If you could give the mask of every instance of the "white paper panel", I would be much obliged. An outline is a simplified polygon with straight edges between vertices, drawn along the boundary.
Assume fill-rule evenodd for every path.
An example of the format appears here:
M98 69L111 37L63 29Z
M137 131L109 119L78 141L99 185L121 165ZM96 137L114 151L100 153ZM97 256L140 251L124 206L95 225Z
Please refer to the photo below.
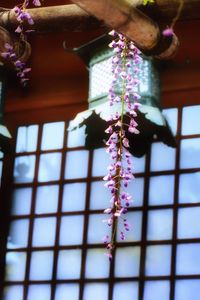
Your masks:
M176 108L172 108L168 109L164 109L162 112L162 113L165 117L174 135L176 135L177 131L177 123L178 113L178 109Z
M150 167L151 171L173 170L175 167L175 155L176 151L175 149L164 144L160 142L158 143L153 143L151 149L151 165Z
M181 141L181 145L180 162L180 167L185 169L190 168L199 168L200 166L200 154L199 156L200 150L200 138L195 138L191 139L186 139Z
M65 299L74 300L79 300L79 285L77 284L60 284L56 286L56 289L55 300L67 300Z
M182 203L199 203L200 201L200 183L199 185L200 179L200 172L196 172L194 173L184 174L180 175L179 184L179 202Z
M61 153L50 153L48 154L44 154L40 155L39 171L38 176L38 181L41 182L46 182L55 180L59 180L60 176L61 158Z
M53 251L33 251L31 255L30 275L30 279L33 280L51 280L52 278L53 258Z
M4 300L12 300L14 299L19 300L23 300L23 287L20 285L10 285L12 286L5 287L4 289L3 296L4 294L3 299Z
M177 275L181 275L188 274L188 275L193 274L200 274L200 254L199 256L200 250L200 244L194 244L190 243L192 244L184 244L178 245L177 250L177 256L176 269L176 273Z
M150 178L149 197L149 204L152 205L173 204L174 192L174 176L170 175L171 176L158 176L152 177Z
M4 155L2 151L0 151L0 159L2 159Z
M95 300L108 300L108 284L104 283L92 283L90 284L86 284L84 287L84 291L83 300L94 300L95 297Z
M200 115L200 105L196 105L192 106L188 106L183 108L182 123L182 134L185 135L196 134L200 134L200 125L199 121Z
M33 240L32 242L33 246L53 246L55 242L55 238L56 222L56 218L54 217L50 217L46 218L36 218L34 221Z
M171 246L167 245L158 245L154 246L148 246L146 250L146 257L145 270L145 274L148 276L157 276L170 275L171 259Z
M59 149L63 147L64 135L64 126L65 126L64 122L57 122L53 123L48 123L43 125L42 139L41 148L42 150Z
M7 252L6 257L6 281L23 281L25 276L26 258L26 253L24 252Z
M194 279L192 280L178 280L176 281L175 292L175 300L199 300L200 290L200 280L198 279Z
M139 276L140 255L140 247L122 247L124 248L119 248L116 250L115 265L115 276L118 277L130 277Z
M0 187L1 185L1 180L3 167L3 163L4 162L0 161Z
M35 165L35 157L34 155L31 155L27 156L20 156L15 158L14 169L14 182L17 183L25 183L32 182L34 177Z
M89 216L89 220L88 231L87 242L90 244L102 243L103 237L106 235L110 235L111 231L111 226L110 228L107 224L102 221L108 218L107 215L103 214L93 214Z
M103 181L98 181L96 182L92 182L91 187L90 205L90 209L105 209L105 208L110 206L110 202L111 196L110 190L109 190L104 186L105 182Z
M32 125L28 126L18 127L17 137L17 141L16 150L17 153L24 152L31 152L36 151L37 146L37 142L38 130L39 126L37 125Z
M82 244L83 236L83 225L84 217L81 215L77 215L73 216L69 216L63 217L61 219L60 238L60 245L77 245Z
M92 172L92 176L103 176L107 174L108 173L107 168L111 163L111 161L108 154L105 152L106 148L101 148L99 149L95 149L93 153L93 163Z
M27 246L28 236L29 224L29 220L27 219L23 219L19 220L13 221L11 223L9 235L9 239L8 240L9 242L7 246L9 248L18 248L25 247Z
M68 151L66 155L65 174L65 179L86 178L87 177L88 169L88 158L89 152L86 150L80 150L78 151Z
M120 283L116 283L114 286L113 296L113 300L124 300L122 299L131 300L138 300L138 283L136 282L122 282Z
M164 281L147 281L145 282L144 293L144 300L169 300L170 294L170 284L168 281L162 280Z
M161 210L155 210L149 211L148 215L148 219L147 238L149 240L168 240L172 238L172 218L173 214L171 209L165 209Z
M30 214L31 206L32 188L18 188L20 189L16 189L13 191L12 200L12 215L23 215Z
M84 146L85 144L85 139L86 135L85 133L86 125L83 125L83 126L74 130L70 131L68 131L67 145L69 148L76 147ZM70 126L70 123L69 124Z
M51 288L51 286L46 284L42 284L38 285L31 285L29 286L28 295L28 299L26 300L50 300Z
M87 249L86 264L85 277L88 278L105 278L109 277L109 271L110 267L107 256L105 254L105 249L89 249L88 251Z
M80 278L81 264L81 250L77 250L73 249L74 250L67 250L59 251L58 261L57 270L57 279L78 279Z
M53 213L57 212L58 204L58 200L59 186L57 185L50 185L46 186L42 186L37 188L36 199L36 206L35 210L36 214L49 213Z
M123 221L122 219L119 219L118 225L117 240L118 241L123 242L141 241L141 236L142 218L142 213L137 211L138 212L131 212L127 213L124 217L127 219L129 226L130 224L130 229L131 230L127 231L124 230ZM125 240L123 241L120 238L120 231L123 231L125 234Z
M200 234L200 221L199 223L200 217L200 207L193 207L189 208L180 208L178 211L178 238L199 238Z
M66 212L73 211L80 211L84 210L85 206L86 190L86 183L71 183L73 184L68 184L64 185L63 196L62 207L62 211L68 211Z
M143 173L145 170L145 156L144 156L140 158L134 157L132 157L133 163L133 170L134 174L141 173Z
M130 202L130 207L136 207L141 206L143 205L144 189L144 178L136 178L130 182L128 186L127 191L132 197L133 202L131 204Z

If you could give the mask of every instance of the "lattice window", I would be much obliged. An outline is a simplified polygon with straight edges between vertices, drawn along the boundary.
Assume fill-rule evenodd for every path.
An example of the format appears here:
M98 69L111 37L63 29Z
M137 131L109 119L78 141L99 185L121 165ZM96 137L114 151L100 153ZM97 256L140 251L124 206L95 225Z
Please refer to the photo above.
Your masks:
M101 222L105 217L102 212L109 202L109 193L103 186L102 178L105 174L108 158L103 149L88 151L84 149L84 128L66 134L67 122L59 122L19 127L17 140L14 173L12 218L6 257L7 262L4 300L94 300L137 300L198 300L200 292L200 261L199 257L200 247L200 184L200 127L198 117L200 113L200 105L168 109L164 112L177 138L177 149L170 148L160 143L153 144L150 153L143 158L134 160L136 178L129 188L134 198L134 202L130 208L128 215L132 228L125 241L120 241L117 235L117 247L111 265L104 254L105 250L101 238L111 229Z

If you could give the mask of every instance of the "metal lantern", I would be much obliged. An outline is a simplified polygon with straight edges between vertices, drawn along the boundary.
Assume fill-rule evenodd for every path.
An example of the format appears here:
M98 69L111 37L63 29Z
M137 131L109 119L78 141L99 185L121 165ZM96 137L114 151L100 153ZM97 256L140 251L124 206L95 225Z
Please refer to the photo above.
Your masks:
M107 137L105 130L108 126L106 121L110 115L119 109L118 105L109 106L108 100L108 92L112 82L111 62L113 54L113 50L108 47L110 37L105 35L79 48L73 49L85 62L89 71L89 98L88 96L89 109L78 114L73 121L71 121L68 130L73 130L86 124L86 148L96 148L105 146L105 141ZM127 130L126 135L129 140L130 146L130 152L137 157L144 155L148 150L152 142L158 141L162 141L169 146L175 147L175 141L167 122L161 112L160 103L160 83L158 71L154 61L151 57L143 57L143 61L139 66L140 70L139 74L140 83L136 90L141 96L140 102L142 105L138 111L138 115L136 119L140 133L139 135L130 134ZM119 83L115 91L120 94L122 87L121 87ZM124 118L126 119L126 109Z
M0 63L0 151L1 149L5 153L8 148L9 141L11 138L11 136L7 128L4 124L3 119L4 111L5 87L5 75L6 77L5 70L3 64Z

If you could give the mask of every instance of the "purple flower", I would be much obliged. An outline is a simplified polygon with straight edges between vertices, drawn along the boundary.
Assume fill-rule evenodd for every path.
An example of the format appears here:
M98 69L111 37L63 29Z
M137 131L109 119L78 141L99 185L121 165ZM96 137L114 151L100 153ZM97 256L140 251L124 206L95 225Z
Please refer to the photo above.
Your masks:
M37 6L41 6L41 2L38 0L33 0L33 5Z
M173 36L174 34L173 28L168 28L170 27L166 28L167 29L163 30L162 34L167 37Z

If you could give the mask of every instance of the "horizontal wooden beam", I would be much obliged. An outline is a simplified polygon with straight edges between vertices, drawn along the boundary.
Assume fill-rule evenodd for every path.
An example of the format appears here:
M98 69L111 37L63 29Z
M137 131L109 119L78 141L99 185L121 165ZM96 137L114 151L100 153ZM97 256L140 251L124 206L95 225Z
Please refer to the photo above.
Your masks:
M175 36L173 40L165 38L160 33L160 24L164 22L164 25L170 25L171 21L176 14L180 0L156 0L155 4L146 6L142 5L143 0L100 0L96 1L92 0L73 0L75 4L54 6L50 7L41 7L28 10L35 22L34 27L35 34L59 31L85 31L92 30L101 26L105 26L105 24L122 32L132 39L142 51L148 54L157 55L162 58L170 57L176 51L177 45L177 40ZM184 6L181 14L180 19L191 19L200 18L199 12L200 10L200 0L184 0ZM0 8L0 26L13 33L17 25L16 17L13 11L9 9Z
M72 4L67 5L63 5L46 7L42 7L30 9L27 10L34 20L34 24L31 28L35 30L36 33L44 33L60 31L80 31L91 30L97 28L101 26L101 22L76 5ZM15 30L18 25L18 22L14 13L13 10L4 9L0 8L0 25L8 30ZM28 24L24 24L24 26L30 29L30 27Z

